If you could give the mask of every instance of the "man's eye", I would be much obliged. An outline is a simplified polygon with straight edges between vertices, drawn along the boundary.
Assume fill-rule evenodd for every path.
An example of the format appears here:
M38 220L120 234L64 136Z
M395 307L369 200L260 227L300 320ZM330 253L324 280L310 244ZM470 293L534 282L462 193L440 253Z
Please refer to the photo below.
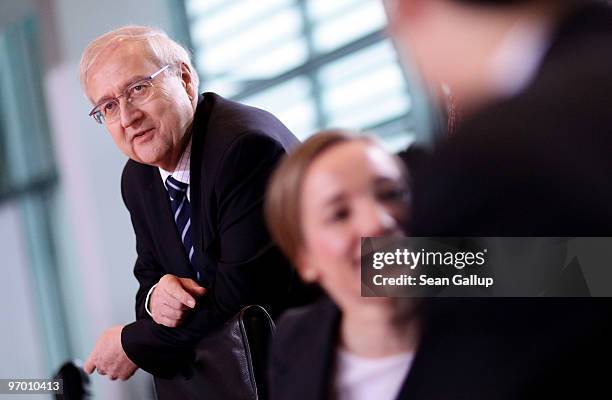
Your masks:
M113 111L115 107L115 103L111 101L106 103L102 106L102 109L104 113L108 113Z
M129 96L132 97L140 97L146 94L149 87L145 84L135 84L134 86L130 87L129 92Z

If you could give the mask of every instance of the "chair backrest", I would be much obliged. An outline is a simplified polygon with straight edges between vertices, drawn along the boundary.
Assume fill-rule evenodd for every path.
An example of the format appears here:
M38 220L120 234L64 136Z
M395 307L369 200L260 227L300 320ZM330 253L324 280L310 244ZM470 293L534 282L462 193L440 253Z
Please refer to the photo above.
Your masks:
M256 400L266 398L267 391L266 382L266 370L268 349L275 328L273 320L262 306L252 305L244 308L217 330L204 337L194 348L194 361L178 375L171 379L155 378L156 394L159 400L174 399L194 399Z

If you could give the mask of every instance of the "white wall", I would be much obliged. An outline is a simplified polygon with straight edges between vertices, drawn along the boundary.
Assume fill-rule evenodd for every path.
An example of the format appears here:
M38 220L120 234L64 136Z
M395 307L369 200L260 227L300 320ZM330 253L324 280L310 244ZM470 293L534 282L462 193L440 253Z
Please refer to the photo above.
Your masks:
M52 139L60 180L53 225L59 248L59 266L63 299L67 313L67 331L74 357L85 360L102 330L114 325L128 323L134 319L134 297L137 284L131 272L136 255L132 228L120 194L120 174L126 159L115 147L107 132L87 116L91 106L82 94L78 80L78 64L83 47L97 36L115 27L130 23L153 25L171 32L172 0L127 1L109 0L104 2L87 0L32 0L21 2L4 2L0 4L0 27L16 20L28 10L33 10L38 14L41 27L45 64L43 81ZM27 250L16 245L11 270L17 283L9 292L0 291L0 304L7 304L11 297L19 294L27 299L13 311L2 309L3 323L9 317L17 326L16 331L0 333L0 344L12 339L13 348L28 347L34 355L42 342L36 333L36 311L28 300L27 262L22 259ZM147 374L141 372L127 382L112 382L95 374L93 389L97 399L137 399L150 397L151 381ZM0 214L0 239L7 237L20 241L13 212L5 211ZM43 360L37 359L24 374L44 374ZM8 377L10 371L0 370L0 377Z
M0 378L46 378L44 362L44 351L41 347L41 333L36 309L31 295L32 279L28 265L23 237L20 210L16 203L5 203L0 208L0 243L2 243L2 280L3 284L0 301L0 315L2 320L0 332L0 353L3 360L0 364ZM41 396L31 396L23 398L33 398Z

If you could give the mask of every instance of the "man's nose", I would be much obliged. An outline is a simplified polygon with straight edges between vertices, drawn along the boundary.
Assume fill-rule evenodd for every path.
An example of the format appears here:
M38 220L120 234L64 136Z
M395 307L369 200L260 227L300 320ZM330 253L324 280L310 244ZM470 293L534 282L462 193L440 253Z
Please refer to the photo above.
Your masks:
M394 217L390 213L388 209L374 200L368 200L363 203L357 219L358 230L361 237L371 237L384 236L390 234L397 227L397 223Z
M132 125L136 121L142 117L142 113L138 107L134 106L131 102L124 99L121 99L119 102L121 124L124 129Z

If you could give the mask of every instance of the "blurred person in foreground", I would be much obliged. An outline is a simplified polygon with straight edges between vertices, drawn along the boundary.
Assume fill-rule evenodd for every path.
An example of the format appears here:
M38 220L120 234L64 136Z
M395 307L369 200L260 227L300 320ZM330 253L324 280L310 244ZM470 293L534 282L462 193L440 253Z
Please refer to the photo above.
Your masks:
M420 334L419 304L411 299L361 297L360 281L361 237L370 237L402 234L400 227L407 215L408 195L405 170L400 160L387 152L374 139L341 131L327 131L312 136L282 162L272 178L267 192L266 217L272 235L306 282L319 284L328 295L313 305L287 312L281 319L275 336L271 358L269 386L272 400L289 399L368 399L393 400L401 390L413 360Z
M139 26L127 26L104 34L90 43L84 51L80 67L82 86L93 107L89 115L97 122L105 126L118 148L128 157L121 180L121 193L130 214L136 237L137 259L133 270L140 286L136 295L136 321L126 325L113 327L102 334L85 364L86 373L96 371L113 379L128 379L138 367L159 377L172 377L189 358L195 344L246 305L257 304L264 306L275 316L286 306L291 270L271 241L264 222L262 208L266 183L276 163L297 141L282 123L267 112L226 100L213 93L198 94L198 77L187 51L160 30Z
M436 89L443 83L450 88L462 110L462 120L456 132L439 146L431 162L416 177L424 186L415 191L412 230L419 234L469 235L608 236L612 233L612 181L608 178L612 170L612 81L609 72L612 68L612 9L601 1L541 0L386 0L390 34L404 63L415 63L442 108L445 100Z
M416 63L434 98L443 106L438 87L443 83L451 89L462 109L462 122L455 133L437 144L430 158L412 173L415 181L410 232L416 236L612 236L612 78L612 11L603 1L539 0L385 0L390 34L404 64ZM552 299L437 299L428 303L451 310L474 311L472 334L483 338L480 346L467 342L459 352L472 355L465 359L440 358L415 385L417 393L435 393L440 398L521 398L539 396L545 398L587 398L600 394L608 371L598 367L612 356L610 345L612 306L610 299L556 298ZM468 325L459 320L448 329ZM453 381L438 378L455 373Z

